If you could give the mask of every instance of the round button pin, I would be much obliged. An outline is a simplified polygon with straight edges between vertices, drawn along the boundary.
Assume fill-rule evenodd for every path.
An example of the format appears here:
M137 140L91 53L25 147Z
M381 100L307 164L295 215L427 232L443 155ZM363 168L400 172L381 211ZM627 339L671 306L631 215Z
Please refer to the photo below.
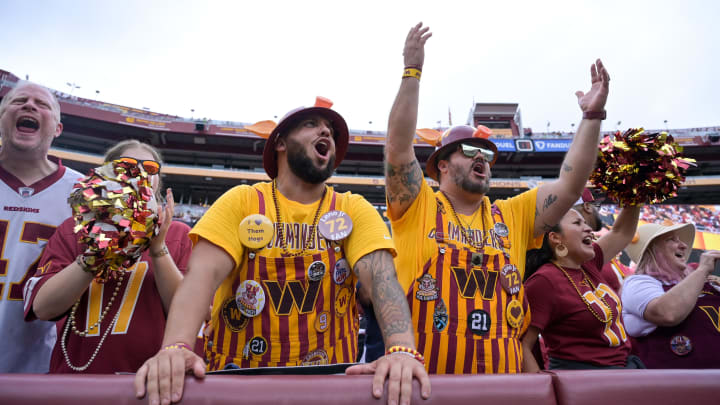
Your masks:
M254 317L260 314L265 305L265 295L264 291L259 283L253 280L244 280L238 287L236 294L236 298L237 306L241 313L248 317Z
M500 273L500 280L502 288L510 295L516 295L520 290L521 284L521 280L520 273L517 267L511 264L506 264L502 269Z
M506 308L506 318L509 326L513 328L518 328L522 325L524 317L524 312L521 302L513 298L508 304Z
M351 272L349 264L346 259L341 259L335 263L335 267L333 273L333 280L335 284L342 285L349 277Z
M353 222L349 215L342 211L337 210L333 210L326 213L319 219L318 228L321 235L325 238L332 241L336 241L344 239L351 233L353 226Z
M259 249L269 244L272 240L274 233L274 228L272 223L266 216L259 214L253 214L246 217L240 222L239 229L239 237L242 244L250 249Z
M320 261L315 261L308 266L307 272L307 276L309 280L314 281L320 281L323 277L325 273L326 266L324 262Z
M693 349L691 341L689 337L681 335L677 335L672 337L670 344L672 352L679 356L685 356L689 354Z
M509 229L506 224L502 223L495 223L494 228L496 234L501 237L507 237L509 234Z

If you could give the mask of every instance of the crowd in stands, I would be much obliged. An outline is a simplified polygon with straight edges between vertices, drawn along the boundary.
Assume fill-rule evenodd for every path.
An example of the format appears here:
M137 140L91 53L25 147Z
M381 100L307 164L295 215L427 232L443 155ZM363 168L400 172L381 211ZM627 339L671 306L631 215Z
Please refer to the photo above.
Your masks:
M667 206L597 207L585 186L594 166L611 79L600 59L591 64L590 90L575 92L582 121L555 179L505 200L489 201L491 171L499 153L487 127L454 126L445 131L422 171L414 146L425 44L432 34L420 22L409 31L403 53L405 67L390 115L385 154L388 229L377 209L357 193L335 193L326 183L346 155L351 131L329 100L319 97L313 106L294 109L280 120L265 142L262 163L270 181L234 186L211 205L175 204L172 192L161 187L161 154L151 146L135 140L123 140L107 151L103 166L73 188L80 175L47 156L52 140L62 134L60 104L49 90L31 83L18 84L0 103L0 202L0 240L7 240L0 263L8 285L0 302L0 337L7 347L0 354L0 372L100 373L135 372L134 394L152 403L180 401L187 373L202 379L207 371L277 367L340 365L357 360L360 306L366 318L364 339L373 350L373 362L350 365L346 374L374 374L370 394L380 399L386 380L388 403L408 403L417 379L422 399L431 397L429 374L490 374L532 372L543 369L720 368L718 313L720 306L720 279L713 274L720 250L706 250L697 263L687 264L697 228L720 233L716 206ZM622 250L638 265L633 276L612 266ZM107 251L120 233L114 225L123 226L131 237L131 247ZM604 215L617 214L611 230L596 240ZM545 344L549 361L532 355ZM424 174L440 185L432 189ZM637 227L639 217L650 223Z
M682 205L663 204L659 205L646 205L642 208L640 219L643 221L653 223L662 223L666 221L670 221L674 223L690 223L694 224L698 231L716 233L720 233L720 206L712 205ZM615 205L602 205L601 213L606 214L616 214L619 208Z

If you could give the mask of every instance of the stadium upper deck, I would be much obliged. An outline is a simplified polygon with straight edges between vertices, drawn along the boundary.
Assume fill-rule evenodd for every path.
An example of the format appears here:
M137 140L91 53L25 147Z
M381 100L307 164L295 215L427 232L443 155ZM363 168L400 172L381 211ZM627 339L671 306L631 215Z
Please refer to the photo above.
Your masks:
M163 175L165 184L173 188L177 199L212 202L221 194L234 185L259 181L267 179L260 163L265 139L247 129L250 123L191 119L76 97L55 90L61 104L64 133L54 143L51 153L63 159L67 165L83 172L100 163L102 153L110 146L124 139L133 138L152 144L162 151L166 164ZM536 135L531 138L523 137L493 137L501 153L493 169L493 187L490 194L491 199L509 197L525 190L544 180L555 178L563 156L572 141L572 134L553 137ZM386 133L351 129L350 146L345 159L330 182L340 191L350 190L360 193L376 205L384 205L382 150ZM698 167L691 168L680 196L670 202L719 204L720 198L720 161L716 157L720 152L720 134L717 128L669 130L686 149L686 154L698 160ZM0 70L0 97L4 96L19 80L13 73ZM416 137L415 144L417 155L422 165L435 148Z

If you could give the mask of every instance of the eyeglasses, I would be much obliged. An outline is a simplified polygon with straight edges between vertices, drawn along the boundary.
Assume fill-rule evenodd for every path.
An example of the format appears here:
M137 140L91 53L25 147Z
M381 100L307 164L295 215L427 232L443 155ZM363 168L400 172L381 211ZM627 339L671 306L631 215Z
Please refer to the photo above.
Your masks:
M485 148L463 143L459 146L461 146L461 150L464 155L469 158L475 158L479 152L482 155L483 159L489 163L492 163L495 155L495 152L491 150Z
M151 175L158 174L161 168L161 164L154 160L143 160L130 157L119 157L117 160L133 164L140 166L140 165L144 168L147 173Z

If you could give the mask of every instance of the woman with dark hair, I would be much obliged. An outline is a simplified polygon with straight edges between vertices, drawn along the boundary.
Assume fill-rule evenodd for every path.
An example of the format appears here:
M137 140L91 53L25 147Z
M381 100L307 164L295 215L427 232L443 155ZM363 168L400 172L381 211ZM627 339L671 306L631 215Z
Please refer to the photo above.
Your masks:
M167 205L158 208L160 228L138 260L116 278L100 284L82 259L87 247L79 242L80 235L74 231L75 221L72 217L63 222L50 239L38 264L38 272L27 283L25 295L25 320L39 319L58 321L58 338L51 356L50 373L98 373L135 372L145 361L160 349L167 312L176 289L183 279L191 249L191 242L188 237L189 227L183 223L173 221L174 202L171 190L167 189ZM118 143L106 153L105 162L120 160L144 167L155 195L160 202L160 170L162 162L159 154L152 146L133 140Z
M541 333L547 347L551 369L632 368L642 367L630 353L631 346L624 329L620 300L616 292L610 287L611 283L601 271L603 265L617 255L631 240L635 232L640 211L639 207L628 207L621 211L611 231L595 242L592 231L579 212L573 209L569 210L558 224L545 233L542 248L528 251L527 256L526 273L531 275L525 283L525 290L529 301L531 313L531 324L522 341L527 353L531 351ZM533 372L539 369L534 359L526 355L522 371Z
M704 252L700 257L699 263L690 265L686 263L692 248L695 232L693 224L669 224L646 224L639 227L638 238L625 249L632 260L638 262L636 273L625 280L622 293L623 311L626 322L628 334L634 338L636 351L648 368L720 368L720 353L717 349L720 342L720 287L717 276L711 274L720 256L720 251L712 250Z

